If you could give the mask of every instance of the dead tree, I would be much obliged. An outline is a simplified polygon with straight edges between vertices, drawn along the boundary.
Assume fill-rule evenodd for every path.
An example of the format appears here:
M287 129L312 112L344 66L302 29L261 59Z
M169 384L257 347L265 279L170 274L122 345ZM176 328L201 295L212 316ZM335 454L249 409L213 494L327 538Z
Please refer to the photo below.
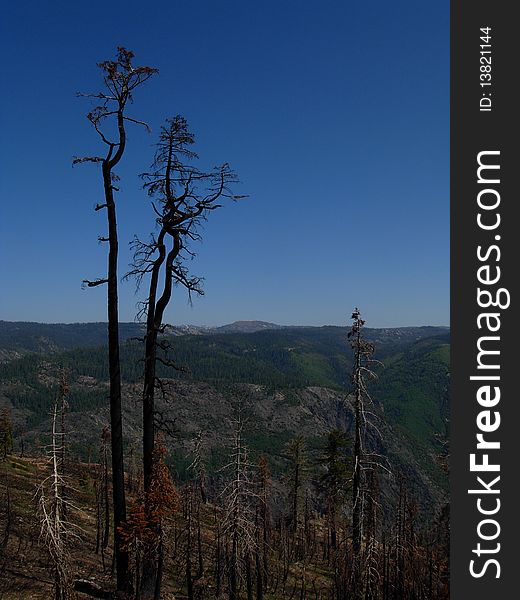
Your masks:
M41 538L48 550L52 561L54 573L54 600L69 600L75 597L72 573L72 563L70 555L70 545L73 539L77 539L77 526L73 525L68 515L70 510L77 510L70 500L64 496L63 491L66 484L63 469L63 454L65 443L65 432L63 426L63 414L67 389L62 383L59 394L57 394L51 414L51 442L48 448L48 455L49 473L39 487L38 492L38 509L41 526Z
M354 435L352 493L352 548L353 554L352 577L352 587L354 598L363 598L363 583L361 569L361 558L363 538L364 511L367 491L367 472L374 469L374 456L369 454L366 447L367 419L367 405L372 402L366 386L367 379L376 377L370 366L377 362L372 358L375 351L375 345L363 339L362 330L365 322L361 317L360 312L356 307L352 314L353 324L348 335L354 354L354 363L352 375L352 380L354 388Z
M144 187L151 199L159 231L147 243L135 238L133 243L134 259L131 270L125 277L135 277L139 288L145 275L149 275L149 285L147 297L138 316L146 320L143 402L143 473L145 490L149 488L152 456L155 438L155 390L158 385L156 370L157 362L168 367L179 368L167 355L172 346L165 337L159 338L165 332L164 313L171 299L174 284L181 285L191 294L203 294L200 277L190 276L185 263L194 256L189 243L200 239L199 228L210 212L221 207L221 200L239 198L231 194L229 185L237 179L226 163L209 172L203 172L188 163L198 156L190 149L195 140L184 118L177 116L168 120L161 130L153 163L149 172L143 173Z
M251 466L248 460L248 451L243 439L244 421L242 415L242 406L239 406L234 421L234 430L231 449L230 462L224 467L223 471L229 473L230 478L221 495L225 500L224 512L221 535L225 538L226 556L226 567L228 583L228 594L229 600L238 600L241 581L246 577L249 590L251 589L250 574L250 567L255 551L257 542L255 534L255 519L254 506L258 497L254 489L254 483L251 474Z
M87 287L95 287L107 283L108 339L110 388L110 420L111 426L114 528L115 552L118 590L125 590L127 580L128 558L121 550L120 538L118 530L126 518L126 504L124 483L123 440L121 413L121 382L119 348L118 299L118 233L114 192L119 190L115 185L118 179L114 170L121 160L125 151L127 142L126 125L131 122L147 127L145 123L127 115L126 111L128 104L132 102L135 89L144 83L158 71L148 66L135 67L132 65L133 53L119 46L116 59L99 63L104 82L104 89L99 93L81 94L101 102L86 115L107 150L104 156L90 156L74 159L74 163L92 162L101 164L104 195L104 202L96 204L95 211L106 209L108 229L108 235L98 238L102 242L108 242L109 246L107 273L107 277L83 281ZM115 130L115 134L106 133L111 124Z
M178 365L170 358L171 342L163 335L167 326L164 322L165 311L171 299L174 285L182 285L191 294L202 294L201 278L189 275L186 263L194 255L189 243L200 239L199 228L210 212L220 207L222 199L239 199L230 193L229 185L237 179L226 163L209 172L200 171L189 163L198 156L190 149L195 140L184 118L177 116L168 120L161 129L153 164L150 171L143 174L144 186L151 200L159 231L149 242L143 242L136 238L133 243L134 259L131 270L126 277L136 277L138 289L145 275L149 275L148 293L138 316L146 320L143 399L143 473L145 497L149 489L158 413L155 404L155 391L158 386L164 393L165 387L157 376L156 369L158 363L179 370ZM146 587L151 590L153 582L143 579L143 595ZM152 564L148 566L147 574L155 572Z
M365 546L364 557L364 600L378 600L382 578L382 574L380 550L380 544L378 539L380 506L379 505L379 494L377 472L377 468L367 469L367 488L365 492L364 531Z
M188 470L192 472L197 484L201 501L205 504L207 503L206 484L206 470L204 458L204 445L203 434L200 429L197 433L193 453L193 458L192 462L188 468Z

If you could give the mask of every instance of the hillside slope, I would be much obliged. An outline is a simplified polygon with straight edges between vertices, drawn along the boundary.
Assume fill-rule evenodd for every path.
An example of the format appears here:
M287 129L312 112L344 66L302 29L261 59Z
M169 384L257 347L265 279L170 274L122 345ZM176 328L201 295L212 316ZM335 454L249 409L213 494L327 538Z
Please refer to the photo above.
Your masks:
M351 354L346 342L346 327L268 329L256 332L182 336L175 338L175 360L186 372L159 371L170 385L170 398L159 406L164 421L174 424L173 439L168 442L172 451L172 463L179 479L184 478L196 432L202 430L205 439L210 473L216 473L223 462L237 402L245 404L249 417L245 435L254 455L269 454L275 468L283 469L283 449L288 440L298 434L304 434L311 448L317 452L325 434L332 428L352 429L352 412L348 393L350 384ZM447 482L436 458L441 449L438 437L445 433L446 402L448 381L449 339L447 330L439 328L405 328L396 330L367 330L367 336L377 343L377 358L386 365L378 370L379 379L371 384L375 418L383 440L374 435L373 445L388 458L394 471L408 474L425 510L439 502ZM71 388L69 399L72 447L76 455L86 459L89 454L96 455L101 430L108 421L108 379L106 349L102 346L29 353L0 365L0 403L11 405L15 426L15 438L29 450L42 444L49 430L48 415L57 381L57 369L65 367ZM137 457L140 443L140 403L141 347L136 341L123 344L122 361L125 428L128 446ZM70 326L76 340L81 334L82 326Z

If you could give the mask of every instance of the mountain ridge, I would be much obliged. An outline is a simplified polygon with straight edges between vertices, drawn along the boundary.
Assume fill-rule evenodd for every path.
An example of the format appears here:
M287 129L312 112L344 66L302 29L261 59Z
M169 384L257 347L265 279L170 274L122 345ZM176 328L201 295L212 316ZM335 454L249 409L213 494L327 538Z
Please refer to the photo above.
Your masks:
M66 323L44 323L28 321L10 321L0 320L0 362L18 358L27 352L35 352L41 354L80 347L93 347L106 344L107 328L106 322ZM215 327L191 325L177 325L166 328L169 336L188 336L230 334L251 334L268 331L300 331L304 330L321 331L334 329L348 331L348 326L332 325L284 325L258 320L241 320ZM450 327L425 325L389 328L365 328L375 338L388 337L416 339L423 337L448 333ZM121 343L144 335L144 324L132 322L120 322L119 326Z

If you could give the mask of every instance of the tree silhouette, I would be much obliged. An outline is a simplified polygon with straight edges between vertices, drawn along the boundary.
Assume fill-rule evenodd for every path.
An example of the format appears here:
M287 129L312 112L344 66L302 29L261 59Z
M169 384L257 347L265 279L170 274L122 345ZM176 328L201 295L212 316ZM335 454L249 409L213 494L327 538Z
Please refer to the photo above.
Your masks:
M124 482L123 437L121 414L121 380L119 350L118 281L118 235L116 209L114 192L119 190L115 185L118 179L114 170L121 160L125 151L127 142L126 125L131 122L148 127L145 123L126 114L127 105L133 101L133 95L136 89L157 73L157 69L145 66L134 67L132 63L134 56L133 52L118 46L116 59L102 62L98 64L103 76L104 89L98 93L80 95L99 100L99 104L88 113L87 117L107 150L104 156L88 156L74 159L74 164L88 162L101 164L104 196L104 202L96 204L95 211L106 209L108 230L108 237L100 237L99 241L109 243L107 277L84 281L85 286L92 287L107 284L108 339L110 386L110 411L112 462L115 552L118 590L124 590L127 586L128 558L121 548L119 528L126 518L126 502ZM106 130L110 129L110 124L116 132L113 139Z
M151 200L159 231L147 242L143 242L136 237L133 242L134 256L132 267L126 277L135 277L139 288L145 275L149 275L148 293L139 316L145 318L146 326L144 341L145 348L143 400L143 472L145 496L150 489L152 461L158 415L155 404L155 393L157 386L166 394L166 386L157 376L156 367L157 363L176 369L180 368L170 356L172 344L164 334L167 326L164 322L165 311L171 299L174 285L182 285L191 294L202 294L201 278L190 275L186 263L194 255L189 243L200 239L199 227L211 211L221 207L221 200L239 198L232 194L229 187L237 178L226 163L208 172L203 172L192 165L191 161L198 156L191 148L195 139L183 117L177 116L168 120L161 128L154 158L150 171L143 174L144 186ZM152 582L145 579L154 571L153 565L149 565L142 583L143 587L152 588Z

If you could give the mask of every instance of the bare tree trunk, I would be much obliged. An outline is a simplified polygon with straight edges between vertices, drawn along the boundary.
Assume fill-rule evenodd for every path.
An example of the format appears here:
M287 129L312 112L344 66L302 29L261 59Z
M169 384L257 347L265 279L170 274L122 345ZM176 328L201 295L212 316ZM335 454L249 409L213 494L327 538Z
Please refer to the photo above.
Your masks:
M353 379L355 396L354 401L354 465L352 499L352 549L353 553L351 585L353 597L356 600L366 597L362 574L362 566L369 567L364 564L362 543L364 538L363 529L363 514L367 491L366 486L366 474L367 462L366 451L363 444L366 429L365 414L365 403L371 401L365 386L365 376L375 376L368 366L373 362L372 356L375 349L374 345L362 339L362 329L365 322L361 318L359 310L355 308L352 315L354 322L348 336L353 338L351 345L355 354L355 361L353 371Z
M39 487L39 503L38 508L41 520L41 535L44 540L52 560L54 572L54 600L72 600L75 596L72 580L72 571L69 551L67 547L68 538L71 533L71 528L65 517L65 512L64 508L67 502L62 495L64 484L61 459L64 440L64 432L59 430L58 420L64 405L64 396L67 389L63 386L60 391L60 395L55 399L52 415L52 423L51 444L49 456L50 473Z
M103 440L103 479L102 483L103 487L104 519L104 529L102 541L102 547L104 551L107 547L109 542L110 528L110 515L109 492L108 480L109 480L108 466L107 447L106 440Z
M153 456L156 443L155 436L156 419L155 392L156 386L161 385L156 373L157 362L175 368L174 362L158 354L158 350L164 350L166 355L170 345L166 338L158 339L165 329L163 322L165 311L171 299L174 282L182 285L190 292L201 293L200 278L190 277L182 262L194 254L185 246L185 241L199 239L195 229L211 210L221 206L215 202L222 197L231 197L226 183L235 179L227 164L209 173L203 173L180 160L197 157L189 148L195 139L188 130L186 120L178 116L167 121L167 127L162 127L157 151L151 168L153 172L141 174L145 182L144 187L158 203L161 211L153 204L160 230L157 238L153 235L150 243L144 243L135 237L133 270L126 276L136 276L139 285L145 275L150 275L149 289L145 307L141 314L146 314L142 431L143 449L143 469L145 500L145 514L148 522L147 526L152 537L158 533L150 517L148 496L152 479ZM141 584L141 592L144 599L151 598L156 585L157 569L157 554L151 551L144 557ZM199 186L202 181L208 185L208 194L202 195L195 189L195 180ZM205 491L201 481L201 494L205 502ZM158 291L160 281L162 292Z
M355 386L355 429L354 452L353 496L353 515L352 519L353 539L353 548L355 559L358 557L361 547L361 539L362 535L361 524L361 511L362 507L361 488L361 404L362 400L361 395L361 367L360 338L360 332L358 329L356 342L357 346L355 360L355 370L354 374Z
M177 236L173 247L168 254L166 258L164 290L159 300L155 302L159 271L164 259L165 250L163 244L160 252L160 256L154 264L148 303L147 327L145 347L145 378L143 400L143 470L145 497L145 512L149 515L148 498L152 476L153 460L153 454L155 446L155 392L157 349L157 337L160 330L165 309L171 297L172 287L172 275L173 263L179 251L179 240ZM157 562L157 556L148 555L144 561L141 583L141 591L144 599L151 598L157 584L156 580L158 575ZM157 534L157 527L149 526ZM163 239L165 231L161 233Z
M118 288L118 242L116 210L113 194L111 175L113 166L118 163L123 153L126 139L123 124L123 116L121 110L118 115L118 124L120 136L120 144L116 157L103 161L103 179L107 212L109 247L107 284L108 288L107 299L110 399L111 447L112 465L114 520L113 526L117 580L117 588L122 591L128 587L128 554L122 549L119 528L126 519L126 501L124 481L123 436L122 422L121 381L119 347Z
M116 60L104 61L98 65L102 71L106 90L97 94L86 94L90 98L103 99L104 103L91 110L87 117L107 149L106 157L92 156L74 159L74 163L88 162L101 163L105 203L96 205L96 210L106 209L107 213L108 237L99 239L109 243L107 278L83 282L89 287L107 284L108 351L109 359L111 446L112 453L114 554L117 573L117 589L121 591L126 590L129 584L128 571L128 556L122 545L120 527L126 522L126 499L125 494L121 392L121 379L119 349L118 298L118 240L116 210L114 198L114 182L117 178L113 171L122 158L126 147L125 119L146 125L140 121L125 116L126 103L132 100L134 90L158 71L149 67L136 67L132 65L133 53L122 47L118 47ZM109 116L116 119L117 133L114 140L104 133L102 125Z
M159 273L165 258L166 252L164 242L165 230L162 230L158 238L157 246L159 251L159 257L154 261L149 288L145 342L145 359L143 401L143 473L145 494L149 489L151 480L152 464L152 459L155 440L154 411L154 396L155 398L157 337L156 322L156 301Z

